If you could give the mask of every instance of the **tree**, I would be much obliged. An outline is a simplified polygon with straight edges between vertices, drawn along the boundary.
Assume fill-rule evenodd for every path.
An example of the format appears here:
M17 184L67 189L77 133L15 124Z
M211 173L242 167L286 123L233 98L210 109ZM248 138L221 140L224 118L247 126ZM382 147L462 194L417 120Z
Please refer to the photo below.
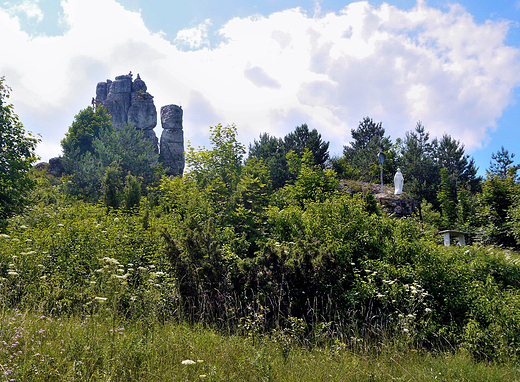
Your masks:
M429 134L419 120L414 131L407 132L401 146L401 155L399 160L399 164L405 179L405 190L418 200L426 199L429 202L438 207L437 196L437 189L440 182L440 175L438 166L435 159L436 141L429 142Z
M508 150L505 150L503 146L502 146L500 151L496 153L492 153L492 160L490 163L489 173L496 175L502 179L510 178L514 181L518 180L517 179L517 173L520 168L520 165L513 165L514 161L515 154L513 153L510 154Z
M102 185L103 195L103 200L105 205L108 209L112 208L116 209L120 207L121 197L122 184L121 177L121 169L118 162L114 162L106 168L105 173L101 181Z
M369 117L365 117L359 124L358 128L350 130L353 141L350 142L348 146L344 146L343 153L348 163L358 171L360 179L366 181L378 181L380 172L377 156L381 145L384 152L390 151L392 144L390 137L384 137L385 130L382 126L382 122L376 123ZM385 162L384 167L394 167L390 159L395 159L389 156Z
M288 170L286 156L290 151L294 151L299 158L302 158L305 150L309 150L312 156L313 163L323 168L329 160L329 154L328 152L329 142L324 142L316 129L309 130L307 123L296 127L294 131L288 134L282 139L271 136L266 133L260 135L260 141L255 140L249 147L249 159L254 157L264 160L271 175L271 178L274 189L278 189L282 187L287 183L294 183L295 179Z
M100 131L99 136L93 140L92 145L95 155L100 158L103 167L105 168L115 161L121 165L122 177L129 173L142 179L142 191L146 191L146 187L158 181L163 171L162 166L159 162L159 156L156 149L150 141L144 137L144 133L131 124L125 124L121 130L117 130L113 128L105 128Z
M21 211L26 203L27 192L31 190L34 186L34 182L29 178L28 173L34 163L39 159L35 152L36 145L40 140L25 131L23 126L18 117L14 112L14 108L12 104L7 103L11 90L8 86L4 84L4 77L0 77L0 229L6 225L6 219L10 216Z
M445 133L439 141L435 143L435 154L437 163L440 168L446 168L448 177L452 183L452 186L456 188L463 186L469 185L472 191L477 191L480 184L480 179L476 177L477 169L475 165L474 159L465 154L464 145Z
M245 147L237 139L237 129L235 125L223 126L220 124L210 128L212 149L208 150L203 147L196 150L189 145L186 155L186 162L188 169L187 177L194 179L201 188L211 187L215 193L224 198L228 198L235 189L239 181L243 165L242 161L245 153Z
M92 144L95 138L99 137L100 133L104 130L112 129L112 125L110 121L111 117L102 106L95 108L90 106L85 109L81 110L74 118L73 122L61 143L65 160L79 158L87 152L93 153L94 149Z
M477 212L480 226L479 233L480 239L487 242L509 246L515 245L516 242L515 237L518 226L516 220L518 204L515 203L518 193L517 176L518 166L513 164L513 160L514 154L509 154L509 152L502 147L500 151L492 154L492 160L482 187L482 198L479 208ZM511 224L513 229L510 229Z
M130 211L134 208L139 207L141 198L141 186L137 178L130 173L128 173L125 179L125 187L123 191L123 194L125 206L125 210Z
M443 220L443 226L438 228L446 229L451 228L452 229L457 217L457 208L456 201L457 197L456 190L453 186L452 182L450 182L448 169L444 167L440 171L440 184L439 189L437 192L437 198L439 202L441 208Z
M294 131L286 135L284 139L285 150L286 154L291 151L296 152L300 158L303 158L305 150L309 150L312 155L313 160L313 164L318 165L324 168L329 158L328 148L329 146L329 142L324 142L316 129L309 131L307 124L302 124L301 126L297 126Z
M114 162L119 162L121 182L124 182L124 177L129 171L133 175L142 179L141 192L146 192L146 187L158 181L163 171L162 166L159 162L156 149L151 142L144 137L144 132L127 123L121 130L114 129L110 122L110 117L101 106L96 109L89 107L77 115L66 136L61 142L64 154L63 163L66 171L70 176L67 185L68 192L88 200L95 201L102 195L101 180L107 168Z
M249 145L249 151L248 160L255 158L263 160L269 172L274 190L283 187L290 176L287 168L286 153L283 139L271 136L267 133L262 133L258 141L255 139L253 143Z

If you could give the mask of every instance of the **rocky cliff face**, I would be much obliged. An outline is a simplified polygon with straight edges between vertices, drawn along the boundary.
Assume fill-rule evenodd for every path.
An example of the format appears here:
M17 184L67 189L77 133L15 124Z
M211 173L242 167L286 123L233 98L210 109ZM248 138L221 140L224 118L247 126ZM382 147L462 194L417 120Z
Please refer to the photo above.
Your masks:
M151 141L154 147L158 147L158 140L153 130L157 124L157 111L153 101L153 97L147 91L146 85L142 79L138 75L136 79L132 81L132 74L116 76L115 81L108 80L97 84L95 101L97 105L102 105L112 117L111 120L113 127L121 130L126 123L133 124L136 128L143 130L146 138Z
M161 124L163 129L160 141L160 159L164 166L168 175L177 175L182 174L185 166L184 156L183 129L182 122L183 112L181 107L176 105L167 105L162 107L161 108Z
M115 81L108 80L97 84L96 91L95 104L103 106L112 117L111 121L114 128L121 129L127 123L133 124L137 128L143 130L145 138L151 141L155 148L159 148L157 137L153 129L157 126L157 111L153 101L153 97L148 93L146 84L138 74L136 79L132 80L132 74L117 76ZM181 107L174 105L166 105L161 108L161 121L163 129L160 144L160 160L165 168L168 175L182 175L184 168L184 148L182 118L183 112Z

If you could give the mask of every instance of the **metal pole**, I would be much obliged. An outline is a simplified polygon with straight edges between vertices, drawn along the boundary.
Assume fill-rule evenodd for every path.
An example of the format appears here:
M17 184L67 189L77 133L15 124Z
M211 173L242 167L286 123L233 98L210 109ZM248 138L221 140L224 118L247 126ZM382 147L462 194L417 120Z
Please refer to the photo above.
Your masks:
M383 178L383 167L381 162L380 167L380 171L381 187L381 193L384 193Z

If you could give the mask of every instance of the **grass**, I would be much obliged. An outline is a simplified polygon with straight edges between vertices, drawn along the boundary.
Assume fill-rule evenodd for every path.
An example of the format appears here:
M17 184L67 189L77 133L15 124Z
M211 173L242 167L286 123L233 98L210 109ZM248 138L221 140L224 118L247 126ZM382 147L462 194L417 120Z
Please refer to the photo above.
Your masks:
M311 349L294 344L284 358L280 342L265 336L256 341L236 335L226 335L212 329L169 322L163 324L141 320L136 322L115 322L110 316L51 318L27 312L5 311L1 320L0 359L2 381L232 381L454 381L520 381L520 368L512 364L476 363L463 352L433 354L404 348L398 343L380 345L377 350L366 353L354 352L338 342ZM182 364L190 359L193 364Z

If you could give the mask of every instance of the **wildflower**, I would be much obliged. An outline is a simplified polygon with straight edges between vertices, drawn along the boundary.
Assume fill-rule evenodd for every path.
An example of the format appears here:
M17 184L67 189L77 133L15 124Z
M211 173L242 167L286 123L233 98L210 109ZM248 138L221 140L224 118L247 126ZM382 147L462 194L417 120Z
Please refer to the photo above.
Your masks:
M405 328L404 327L403 332L408 333L409 331L409 329Z
M0 234L0 238L9 238L10 236L6 234Z
M120 219L116 217L115 219L114 217L114 222L119 222Z
M21 225L20 228L23 229L27 229L27 226L23 225Z
M432 312L431 311L431 309L429 308L425 308L425 312L428 313Z
M10 271L6 274L13 276L18 276L19 274L15 271Z
M188 359L186 360L184 360L180 363L184 365L189 365L197 363L195 361Z
M96 300L100 302L104 302L107 301L107 298L103 297L95 297L95 301Z
M60 223L56 226L60 227L64 227L64 225Z

